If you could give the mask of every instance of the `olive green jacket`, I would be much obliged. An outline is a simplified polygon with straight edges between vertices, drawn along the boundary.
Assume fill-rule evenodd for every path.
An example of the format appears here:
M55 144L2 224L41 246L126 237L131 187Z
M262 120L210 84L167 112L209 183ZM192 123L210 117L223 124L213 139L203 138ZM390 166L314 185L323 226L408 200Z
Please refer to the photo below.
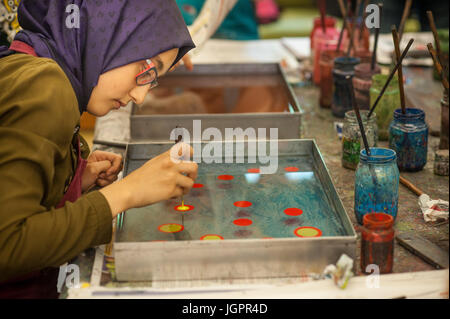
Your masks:
M68 203L59 210L54 207L60 202L74 174L77 164L76 151L72 145L75 129L79 124L80 117L76 96L68 79L60 67L52 59L38 58L23 54L15 54L10 56L0 59L0 282L47 267L57 267L77 256L86 249L93 246L108 243L112 235L112 217L110 208L104 196L100 192L96 191L84 195L74 203ZM83 154L85 159L89 151L85 148Z

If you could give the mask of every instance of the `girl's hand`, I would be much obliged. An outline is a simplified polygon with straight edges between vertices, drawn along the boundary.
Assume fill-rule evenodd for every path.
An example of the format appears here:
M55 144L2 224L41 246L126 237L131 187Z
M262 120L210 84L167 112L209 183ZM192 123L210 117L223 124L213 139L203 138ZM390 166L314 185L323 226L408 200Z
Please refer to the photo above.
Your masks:
M82 191L85 192L91 188L96 185L102 187L104 187L112 183L117 180L117 176L122 169L122 156L112 153L100 151L95 151L89 156L88 161L86 168L82 176Z
M198 170L198 166L195 162L187 161L181 161L177 162L173 161L169 150L147 162L141 167L133 172L122 180L100 190L107 200L112 211L113 217L125 210L149 205L172 198L181 196L188 193L192 187L197 176ZM184 143L192 156L194 150L189 146ZM181 146L183 143L180 143L175 146Z

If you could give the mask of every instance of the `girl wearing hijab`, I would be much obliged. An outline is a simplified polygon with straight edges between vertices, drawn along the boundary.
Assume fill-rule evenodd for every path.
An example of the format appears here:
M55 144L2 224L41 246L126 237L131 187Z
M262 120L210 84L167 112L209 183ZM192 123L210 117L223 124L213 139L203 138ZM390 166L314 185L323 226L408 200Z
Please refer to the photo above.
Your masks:
M85 111L100 117L131 102L141 103L149 90L157 84L157 79L178 62L194 45L179 10L173 0L70 0L22 0L18 12L19 22L23 30L18 33L10 47L0 47L0 298L57 298L58 267L77 256L89 247L109 243L112 235L112 220L121 212L131 208L144 206L185 194L190 190L197 175L197 164L190 162L174 163L167 152L151 160L122 180L114 183L121 168L121 157L105 152L94 152L88 157L87 143L78 135L80 115ZM98 191L86 192L94 185L104 187Z

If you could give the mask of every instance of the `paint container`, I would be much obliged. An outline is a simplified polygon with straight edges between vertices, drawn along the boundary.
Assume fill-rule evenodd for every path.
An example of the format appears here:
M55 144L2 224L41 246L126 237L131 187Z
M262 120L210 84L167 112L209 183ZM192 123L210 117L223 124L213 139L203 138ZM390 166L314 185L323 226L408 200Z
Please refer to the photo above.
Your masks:
M376 65L372 71L370 63L362 63L355 66L355 75L353 79L353 84L355 92L355 96L356 102L360 110L369 110L371 105L370 104L370 90L372 83L372 76L381 72L380 66Z
M322 29L317 30L314 36L315 40L314 39L313 73L313 80L314 84L319 85L321 80L320 66L319 64L320 56L322 51L331 50L335 50L337 47L339 36L339 32L334 28L327 28L325 35Z
M310 35L310 49L314 51L314 44L315 39L314 37L318 29L319 30L323 31L322 26L322 24L321 17L315 17L313 25L313 29ZM336 25L336 19L332 17L327 16L326 18L325 16L325 25L326 29L335 29Z
M393 268L394 250L394 238L395 232L393 227L394 223L394 218L390 215L383 213L372 213L364 216L363 221L363 226L361 229L361 263L360 263L362 272L369 274L374 272L373 266L368 267L369 265L373 265L377 266L380 274L391 273Z
M361 149L364 147L358 122L354 111L348 111L345 115L345 119L343 128L342 149L342 165L343 167L355 170L359 163ZM360 111L361 117L369 146L370 147L376 147L378 140L378 129L376 121L376 115L374 112L371 117L367 120L368 111Z
M425 114L423 110L412 108L406 108L406 114L403 114L401 109L394 110L394 118L389 129L389 147L397 153L397 163L400 171L421 171L427 162L428 138L429 128L425 121Z
M340 118L344 118L346 112L353 109L352 105L351 94L351 89L348 82L347 76L354 77L354 69L356 65L360 63L359 58L351 57L347 57L337 57L334 62L333 77L333 93L334 91L332 105L331 107L333 115Z
M394 111L401 105L399 87L398 77L394 76L385 91L376 108L378 129L379 129L379 141L387 141L389 138L389 127L392 120ZM376 100L388 78L388 75L377 74L372 77L372 84L370 90L370 105L372 106Z
M319 62L320 76L321 77L319 87L320 85L320 92L319 103L321 107L326 108L331 108L333 97L333 76L332 72L334 67L334 61L337 57L345 55L343 51L329 50L321 51Z
M449 176L449 150L439 150L435 152L434 170L434 174L441 176Z
M449 149L449 100L448 91L444 89L444 93L443 98L441 101L441 123L440 140L439 149Z
M371 155L367 156L365 148L360 152L360 162L358 165L355 177L355 200L354 209L357 222L362 225L364 215L369 213L382 212L392 216L395 219L397 215L398 207L399 176L399 172L396 161L397 159L396 152L390 149L373 147L375 148L370 148Z

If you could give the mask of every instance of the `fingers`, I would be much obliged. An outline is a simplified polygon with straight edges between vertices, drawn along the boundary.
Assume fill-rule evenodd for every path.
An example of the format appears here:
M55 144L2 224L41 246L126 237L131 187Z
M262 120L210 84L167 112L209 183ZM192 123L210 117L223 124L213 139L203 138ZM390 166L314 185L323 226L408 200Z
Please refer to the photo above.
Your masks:
M191 59L189 55L187 54L182 58L184 59L182 59L187 70L192 71L193 71L194 67Z
M94 151L91 155L88 162L93 163L101 161L110 161L111 165L111 167L106 171L106 175L109 175L117 173L121 170L122 162L122 156L120 155L108 152L100 151Z
M103 160L105 161L101 161L89 163L89 166L88 164L87 169L89 169L91 174L98 175L103 172L107 171L111 166L111 162L107 160Z
M194 180L197 178L198 174L198 164L194 162L182 162L176 166L177 171L180 173L186 173L189 178L193 180Z
M189 144L181 142L176 144L168 151L170 158L173 162L177 164L183 161L187 161L191 158L193 157L194 151L192 147Z

